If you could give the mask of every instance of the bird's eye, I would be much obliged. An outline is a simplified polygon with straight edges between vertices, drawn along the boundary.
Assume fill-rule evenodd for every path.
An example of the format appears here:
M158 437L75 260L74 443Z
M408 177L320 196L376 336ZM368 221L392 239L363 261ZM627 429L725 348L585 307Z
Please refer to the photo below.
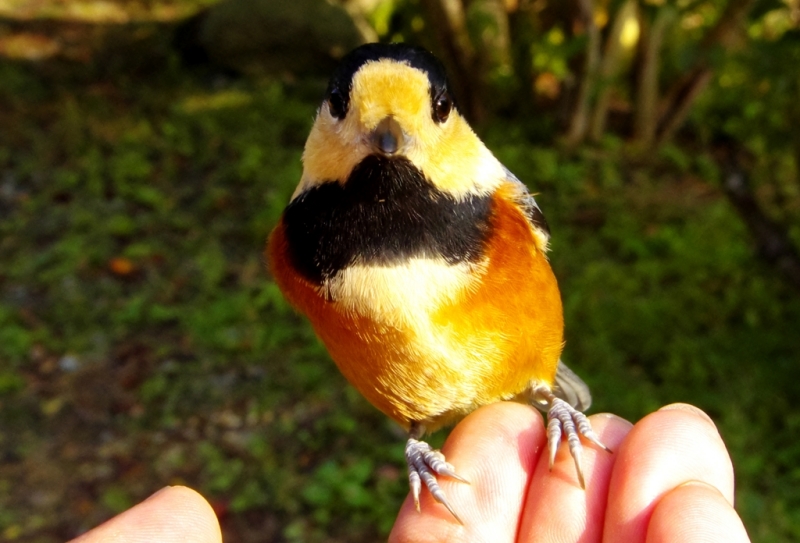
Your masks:
M447 119L453 107L453 100L447 92L443 92L434 100L433 109L433 117L436 122L440 123L444 123Z
M329 92L328 103L329 110L332 116L338 119L341 119L345 116L347 108L344 97L339 89L334 88Z

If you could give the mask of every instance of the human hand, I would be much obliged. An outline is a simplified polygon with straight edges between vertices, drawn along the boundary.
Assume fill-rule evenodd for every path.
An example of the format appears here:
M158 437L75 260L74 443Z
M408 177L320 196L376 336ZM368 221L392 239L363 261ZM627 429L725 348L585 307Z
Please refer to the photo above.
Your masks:
M583 458L587 484L586 492L577 485L572 461L562 446L552 472L548 471L544 428L537 412L519 404L500 403L476 411L454 429L443 448L446 455L471 482L470 486L443 478L439 481L466 522L462 527L424 491L421 500L422 513L417 513L410 498L404 503L389 541L394 543L435 541L540 542L593 541L658 543L662 542L721 541L734 543L750 541L733 507L733 471L727 451L710 419L696 408L681 404L669 406L644 418L635 426L613 415L595 415L590 418L598 435L614 451L613 455L586 445ZM136 506L76 539L71 543L177 541L221 543L220 528L211 506L196 492L184 487L167 487Z
M198 493L186 487L177 486L163 488L143 502L109 520L103 524L75 539L70 543L149 543L156 542L163 543L180 542L203 543L221 543L222 539L219 525L215 514L208 502Z
M694 541L736 543L749 541L743 523L733 508L733 468L723 441L709 417L696 408L685 404L669 405L633 425L613 415L599 414L590 417L594 430L613 451L612 455L591 445L584 445L583 464L587 490L578 485L574 464L565 445L560 448L552 472L547 468L546 435L541 416L531 408L515 403L498 403L477 410L454 428L443 448L444 454L471 486L440 476L439 481L451 504L464 521L463 527L424 490L421 497L421 514L416 511L410 496L405 500L390 537L390 543L459 542L584 542L666 543Z

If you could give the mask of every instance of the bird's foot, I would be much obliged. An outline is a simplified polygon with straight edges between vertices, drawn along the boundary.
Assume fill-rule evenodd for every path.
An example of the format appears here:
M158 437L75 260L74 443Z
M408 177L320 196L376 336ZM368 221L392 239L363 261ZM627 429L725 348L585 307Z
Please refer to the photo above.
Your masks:
M583 450L579 435L582 435L597 446L611 453L609 448L602 443L597 435L593 430L587 417L564 400L558 398L548 389L542 388L534 392L534 398L545 402L547 406L547 434L549 454L549 463L551 470L561 441L562 434L566 436L570 453L574 461L580 485L585 489L585 483L581 461Z
M421 488L421 482L424 482L434 499L446 507L459 523L464 524L448 502L445 495L437 481L436 475L441 475L453 478L461 482L468 483L468 481L456 473L452 465L447 462L443 454L438 450L434 450L426 442L410 437L404 450L409 471L409 483L416 509L420 511L419 499Z

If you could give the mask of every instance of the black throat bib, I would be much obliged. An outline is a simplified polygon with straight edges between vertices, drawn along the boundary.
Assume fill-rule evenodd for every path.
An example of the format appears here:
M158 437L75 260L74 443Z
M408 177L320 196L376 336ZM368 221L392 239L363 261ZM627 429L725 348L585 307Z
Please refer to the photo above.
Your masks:
M337 182L325 182L303 193L287 206L283 219L292 264L302 275L319 283L355 263L392 266L412 257L441 257L450 265L466 261L475 262L481 258L490 228L492 204L490 195L470 195L457 199L438 189L407 159L370 155L355 167L344 185Z

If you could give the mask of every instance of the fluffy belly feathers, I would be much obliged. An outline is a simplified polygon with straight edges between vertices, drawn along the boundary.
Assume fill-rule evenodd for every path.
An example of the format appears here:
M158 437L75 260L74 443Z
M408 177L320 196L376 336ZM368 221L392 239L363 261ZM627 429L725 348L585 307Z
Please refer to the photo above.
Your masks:
M405 427L413 421L425 423L430 430L459 418L478 406L513 397L527 390L532 382L552 383L562 345L563 324L558 286L546 258L533 239L530 227L520 212L504 199L495 198L492 229L484 257L477 263L465 262L449 264L440 258L413 258L390 266L352 265L318 285L292 271L282 224L273 231L268 249L276 281L296 308L306 314L342 373L372 404Z

